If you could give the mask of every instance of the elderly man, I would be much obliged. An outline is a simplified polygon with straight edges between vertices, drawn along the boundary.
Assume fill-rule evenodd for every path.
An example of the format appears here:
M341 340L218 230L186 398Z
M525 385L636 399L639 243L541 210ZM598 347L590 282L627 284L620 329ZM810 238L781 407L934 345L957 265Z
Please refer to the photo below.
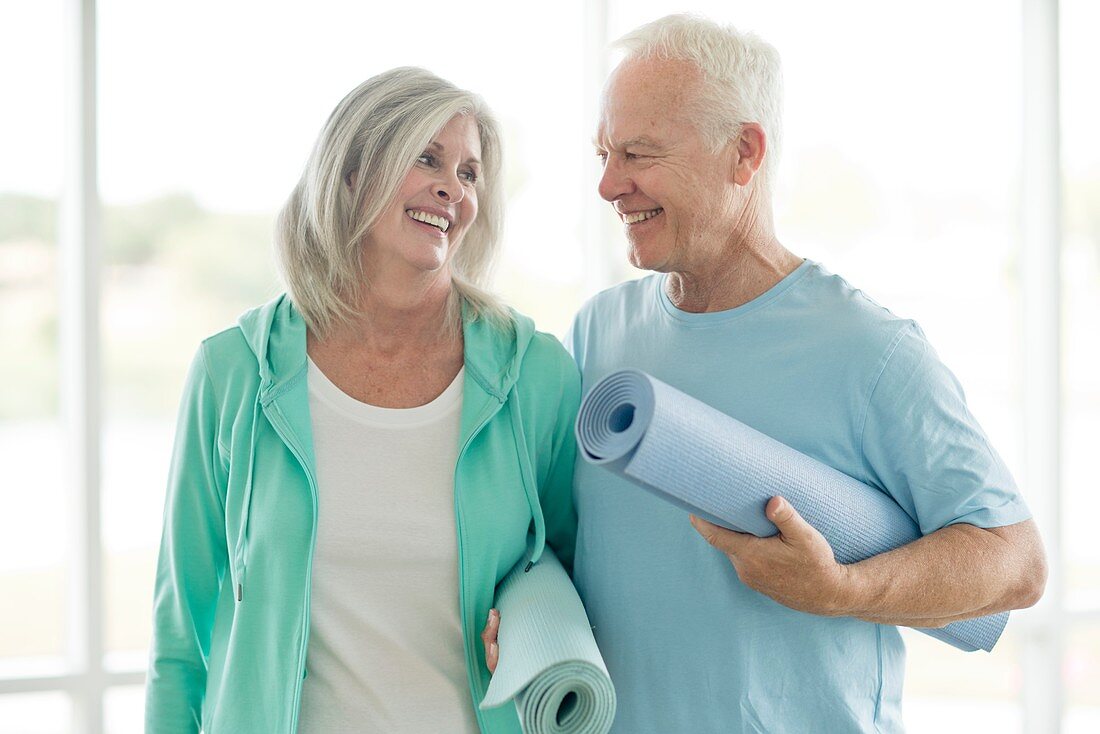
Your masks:
M1034 604L1045 586L1045 558L1035 525L1009 474L965 405L962 391L914 322L900 319L824 268L787 250L775 237L770 197L780 133L780 72L777 52L757 37L695 18L674 15L644 26L620 41L628 53L607 82L596 144L604 168L598 191L623 220L632 264L657 274L603 291L581 309L568 340L588 389L607 373L627 367L643 370L739 420L890 495L920 525L925 537L897 550L850 565L838 565L826 540L778 496L765 509L781 534L764 539L728 531L695 518L598 468L578 465L574 490L580 522L574 575L619 695L615 731L623 734L723 732L900 732L904 647L895 625L927 627Z

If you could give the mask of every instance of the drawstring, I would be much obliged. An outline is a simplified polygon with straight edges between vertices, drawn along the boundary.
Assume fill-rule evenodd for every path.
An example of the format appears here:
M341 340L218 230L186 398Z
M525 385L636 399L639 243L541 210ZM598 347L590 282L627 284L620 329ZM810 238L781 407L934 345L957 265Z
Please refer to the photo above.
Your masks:
M253 481L257 426L261 412L260 391L258 387L255 402L251 429L248 468L240 525L235 553L237 569L236 598L238 602L243 601L243 589L247 564L248 546L248 528L250 516L250 509Z
M545 547L546 532L545 522L537 492L535 477L527 447L520 410L518 392L514 383L508 397L517 455L519 460L522 482L526 498L533 518L535 533L535 539L531 558L523 571L528 572L539 560Z

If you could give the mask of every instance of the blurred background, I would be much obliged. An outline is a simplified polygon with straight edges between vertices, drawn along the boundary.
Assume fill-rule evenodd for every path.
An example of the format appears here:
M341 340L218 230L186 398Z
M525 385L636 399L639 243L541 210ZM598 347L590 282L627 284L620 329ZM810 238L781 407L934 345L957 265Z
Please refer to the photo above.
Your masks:
M363 79L396 65L421 65L485 96L506 129L508 226L497 291L560 337L585 297L639 272L629 270L617 221L594 189L599 170L591 143L601 82L615 61L606 42L668 12L695 11L758 33L780 49L786 79L784 148L776 193L778 238L794 253L820 261L901 316L917 319L965 388L972 408L1015 474L1043 529L1054 572L1043 603L1014 617L994 653L965 653L910 633L904 714L911 732L1100 732L1100 488L1092 462L1100 438L1100 69L1100 4L1090 0L832 0L684 0L560 0L553 4L420 1L414 5L318 0L312 2L0 0L0 344L0 563L0 734L140 732L155 558L175 413L186 367L200 339L233 323L239 312L280 292L270 247L274 215L293 186L324 120L340 98Z

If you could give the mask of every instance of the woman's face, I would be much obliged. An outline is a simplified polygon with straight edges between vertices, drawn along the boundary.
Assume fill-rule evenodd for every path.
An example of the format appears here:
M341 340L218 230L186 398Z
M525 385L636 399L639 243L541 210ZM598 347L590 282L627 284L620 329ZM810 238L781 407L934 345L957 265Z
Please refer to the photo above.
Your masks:
M405 271L413 275L442 271L476 217L478 211L476 182L481 170L481 148L476 119L470 115L456 115L440 130L421 154L399 188L394 199L368 233L364 245L364 264L368 273Z

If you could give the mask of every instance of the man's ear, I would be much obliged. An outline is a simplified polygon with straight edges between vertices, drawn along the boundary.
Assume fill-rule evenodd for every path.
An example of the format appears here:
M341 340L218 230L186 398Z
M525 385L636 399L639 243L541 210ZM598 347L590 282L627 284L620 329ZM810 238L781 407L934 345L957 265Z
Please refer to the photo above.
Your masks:
M734 143L736 149L735 153L733 174L734 182L741 186L747 186L763 165L764 158L767 152L767 136L761 125L757 123L744 123L738 138Z

